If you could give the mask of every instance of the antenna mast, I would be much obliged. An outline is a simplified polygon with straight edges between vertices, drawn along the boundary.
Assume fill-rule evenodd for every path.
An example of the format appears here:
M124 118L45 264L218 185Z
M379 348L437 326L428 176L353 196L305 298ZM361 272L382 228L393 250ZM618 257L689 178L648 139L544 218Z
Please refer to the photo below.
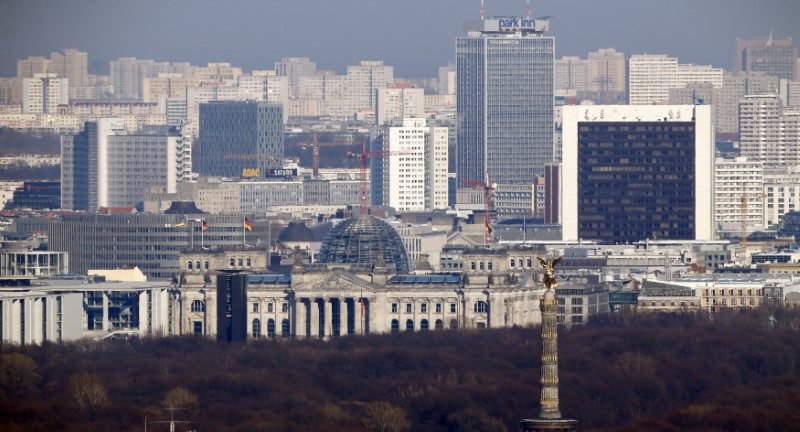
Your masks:
M481 21L483 21L485 17L485 13L484 0L481 0Z
M526 19L530 19L531 17L531 13L530 0L527 0L526 5Z

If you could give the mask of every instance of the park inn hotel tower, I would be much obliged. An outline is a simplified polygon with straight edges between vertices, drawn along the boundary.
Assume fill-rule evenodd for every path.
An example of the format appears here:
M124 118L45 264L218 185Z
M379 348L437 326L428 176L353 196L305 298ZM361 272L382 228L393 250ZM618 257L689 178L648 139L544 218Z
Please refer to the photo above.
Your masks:
M458 37L456 44L457 139L457 179L459 187L465 180L484 181L487 171L490 183L517 184L532 184L534 177L544 175L544 165L552 162L554 156L553 99L554 38L543 36L549 25L547 20L509 17L480 20L480 31L470 31L466 37Z

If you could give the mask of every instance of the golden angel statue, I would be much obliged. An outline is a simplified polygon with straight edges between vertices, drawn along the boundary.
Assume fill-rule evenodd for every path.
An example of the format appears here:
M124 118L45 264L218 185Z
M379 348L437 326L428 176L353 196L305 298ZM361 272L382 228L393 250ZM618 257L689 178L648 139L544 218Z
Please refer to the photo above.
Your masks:
M547 261L540 257L537 258L539 262L546 272L544 280L544 284L547 289L554 289L557 285L554 271L554 267L563 259L563 256L557 258L553 260Z

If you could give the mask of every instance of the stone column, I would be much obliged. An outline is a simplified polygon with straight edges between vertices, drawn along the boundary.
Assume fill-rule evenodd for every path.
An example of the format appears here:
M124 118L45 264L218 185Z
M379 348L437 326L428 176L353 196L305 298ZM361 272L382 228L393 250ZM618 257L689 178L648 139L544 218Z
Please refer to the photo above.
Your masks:
M304 338L308 336L307 331L306 323L307 317L306 305L302 298L298 297L295 297L294 302L294 320L292 324L292 333L297 337Z
M324 306L324 337L329 338L333 338L333 317L332 306L333 298L327 297L322 299Z
M102 323L102 330L107 331L109 330L109 298L107 292L103 290L102 295L103 316Z
M340 335L344 336L348 335L348 307L347 298L339 298L340 324Z
M541 388L539 417L543 419L561 419L559 404L558 377L557 321L557 314L558 302L555 296L555 289L547 289L541 303L543 317L541 330L542 344L541 373L540 378Z
M385 332L384 324L378 321L383 314L378 312L382 306L381 302L377 295L374 295L367 300L366 305L367 306L366 311L367 319L365 319L365 334L369 330L370 333L376 334ZM367 327L367 320L369 324Z
M310 329L309 336L313 338L317 338L321 335L319 333L320 315L319 310L320 312L319 304L316 298L310 298L309 303Z

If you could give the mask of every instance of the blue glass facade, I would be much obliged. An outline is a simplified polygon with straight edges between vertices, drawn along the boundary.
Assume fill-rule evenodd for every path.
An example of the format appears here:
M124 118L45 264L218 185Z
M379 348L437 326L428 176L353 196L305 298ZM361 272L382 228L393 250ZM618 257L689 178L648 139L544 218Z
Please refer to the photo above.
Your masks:
M212 102L200 105L199 120L199 137L200 141L197 173L207 176L240 177L246 168L252 176L263 177L267 170L272 157L284 157L283 128L283 109L281 105L256 102Z
M459 188L467 180L483 181L488 170L491 183L530 184L535 176L543 176L545 164L553 162L553 107L554 103L553 88L554 39L537 34L512 36L506 35L478 34L474 36L456 38L457 140L457 175Z

